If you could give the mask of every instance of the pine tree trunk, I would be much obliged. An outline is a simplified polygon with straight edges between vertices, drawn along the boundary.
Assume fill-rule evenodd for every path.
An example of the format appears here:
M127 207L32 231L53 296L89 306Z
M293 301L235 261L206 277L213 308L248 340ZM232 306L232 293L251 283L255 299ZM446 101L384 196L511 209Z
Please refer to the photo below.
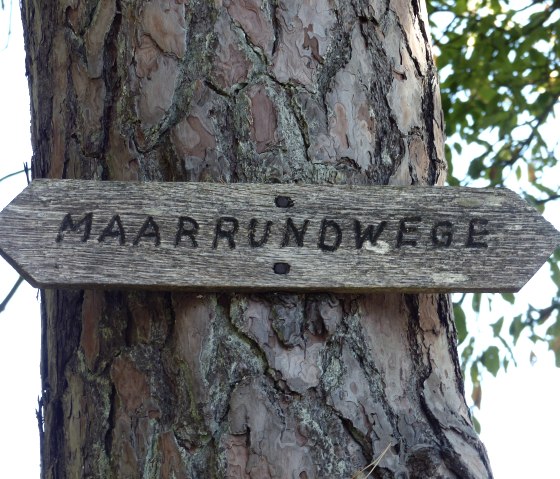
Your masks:
M349 478L389 448L371 478L483 478L492 476L485 451L474 431L465 401L449 298L445 295L211 294L45 290L42 294L43 316L42 366L44 429L42 436L42 478ZM413 1L317 0L79 0L39 2L22 1L32 108L33 177L107 180L336 183L341 184L442 184L445 177L442 113L424 3Z

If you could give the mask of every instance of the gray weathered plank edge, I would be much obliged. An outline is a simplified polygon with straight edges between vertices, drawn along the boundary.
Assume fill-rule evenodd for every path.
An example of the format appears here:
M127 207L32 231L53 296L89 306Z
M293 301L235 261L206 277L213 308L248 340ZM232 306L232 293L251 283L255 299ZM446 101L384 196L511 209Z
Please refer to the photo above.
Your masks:
M339 186L320 185L102 182L75 180L39 180L34 182L0 214L0 253L32 284L42 287L149 289L204 291L331 291L348 292L387 291L418 292L517 291L532 276L560 242L560 234L531 207L509 190L437 187ZM55 241L63 218L68 212L77 220L87 212L93 213L92 238L83 244L67 231L59 244ZM378 225L381 220L388 222L376 245L356 249L352 222L356 219L366 224ZM197 218L199 248L188 248L188 242L174 246L177 218L182 215ZM226 247L227 239L221 237L215 250L212 245L217 219L221 217L235 217L240 224L234 251ZM343 232L340 248L333 252L318 249L322 219L337 221ZM251 218L273 222L269 241L262 249L248 246L247 227ZM307 219L309 223L303 247L280 247L288 216L297 226ZM119 213L128 237L122 247L108 237L101 244L96 240L113 215ZM430 241L431 229L437 221L450 221L453 225L454 240L448 248L435 247ZM148 216L152 216L160 228L161 244L157 248L149 238L142 238L136 246L130 244ZM474 218L488 220L488 235L474 236L474 240L487 242L488 248L465 248L469 233L469 222ZM403 245L396 247L400 220L409 218L405 224L419 230L403 234L405 240L417 240L417 246ZM292 268L288 275L273 274L274 262L288 262ZM290 197L295 205L280 209L274 203L277 196ZM478 224L475 233L486 229ZM327 244L335 237L326 235ZM422 221L409 221L417 217Z

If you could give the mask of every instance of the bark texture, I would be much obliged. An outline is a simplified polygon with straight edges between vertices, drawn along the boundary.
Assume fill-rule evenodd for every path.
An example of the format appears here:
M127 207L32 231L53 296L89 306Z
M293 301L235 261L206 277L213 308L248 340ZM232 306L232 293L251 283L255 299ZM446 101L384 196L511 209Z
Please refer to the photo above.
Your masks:
M491 478L485 450L474 431L464 399L449 300L446 295L196 294L44 290L43 295L43 392L42 474L44 478L349 478L391 445L371 478ZM416 0L182 0L23 0L33 121L34 177L156 181L286 182L374 184L442 184L444 178L443 121L424 5Z

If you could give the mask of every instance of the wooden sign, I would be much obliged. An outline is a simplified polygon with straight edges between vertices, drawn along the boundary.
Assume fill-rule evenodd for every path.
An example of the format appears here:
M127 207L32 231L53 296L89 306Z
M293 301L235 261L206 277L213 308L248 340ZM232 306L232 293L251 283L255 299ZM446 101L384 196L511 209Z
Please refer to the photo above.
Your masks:
M486 291L517 291L526 283L560 243L560 234L531 207L509 190L438 187L345 186L273 184L160 183L104 182L73 180L36 180L0 214L0 254L32 284L41 287L176 289L198 291L328 291L357 292L391 290L411 292Z

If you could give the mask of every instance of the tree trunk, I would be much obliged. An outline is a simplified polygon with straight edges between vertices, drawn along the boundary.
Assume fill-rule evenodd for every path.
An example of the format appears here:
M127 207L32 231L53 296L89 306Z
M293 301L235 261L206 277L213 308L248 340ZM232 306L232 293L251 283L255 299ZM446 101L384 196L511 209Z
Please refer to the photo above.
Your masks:
M42 478L349 478L389 447L371 478L491 478L486 452L474 431L465 401L449 298L445 295L219 294L43 290L42 376L43 386ZM341 184L442 184L444 180L443 120L424 4L399 0L206 0L76 0L40 2L22 1L31 96L34 177L110 180L334 183Z

